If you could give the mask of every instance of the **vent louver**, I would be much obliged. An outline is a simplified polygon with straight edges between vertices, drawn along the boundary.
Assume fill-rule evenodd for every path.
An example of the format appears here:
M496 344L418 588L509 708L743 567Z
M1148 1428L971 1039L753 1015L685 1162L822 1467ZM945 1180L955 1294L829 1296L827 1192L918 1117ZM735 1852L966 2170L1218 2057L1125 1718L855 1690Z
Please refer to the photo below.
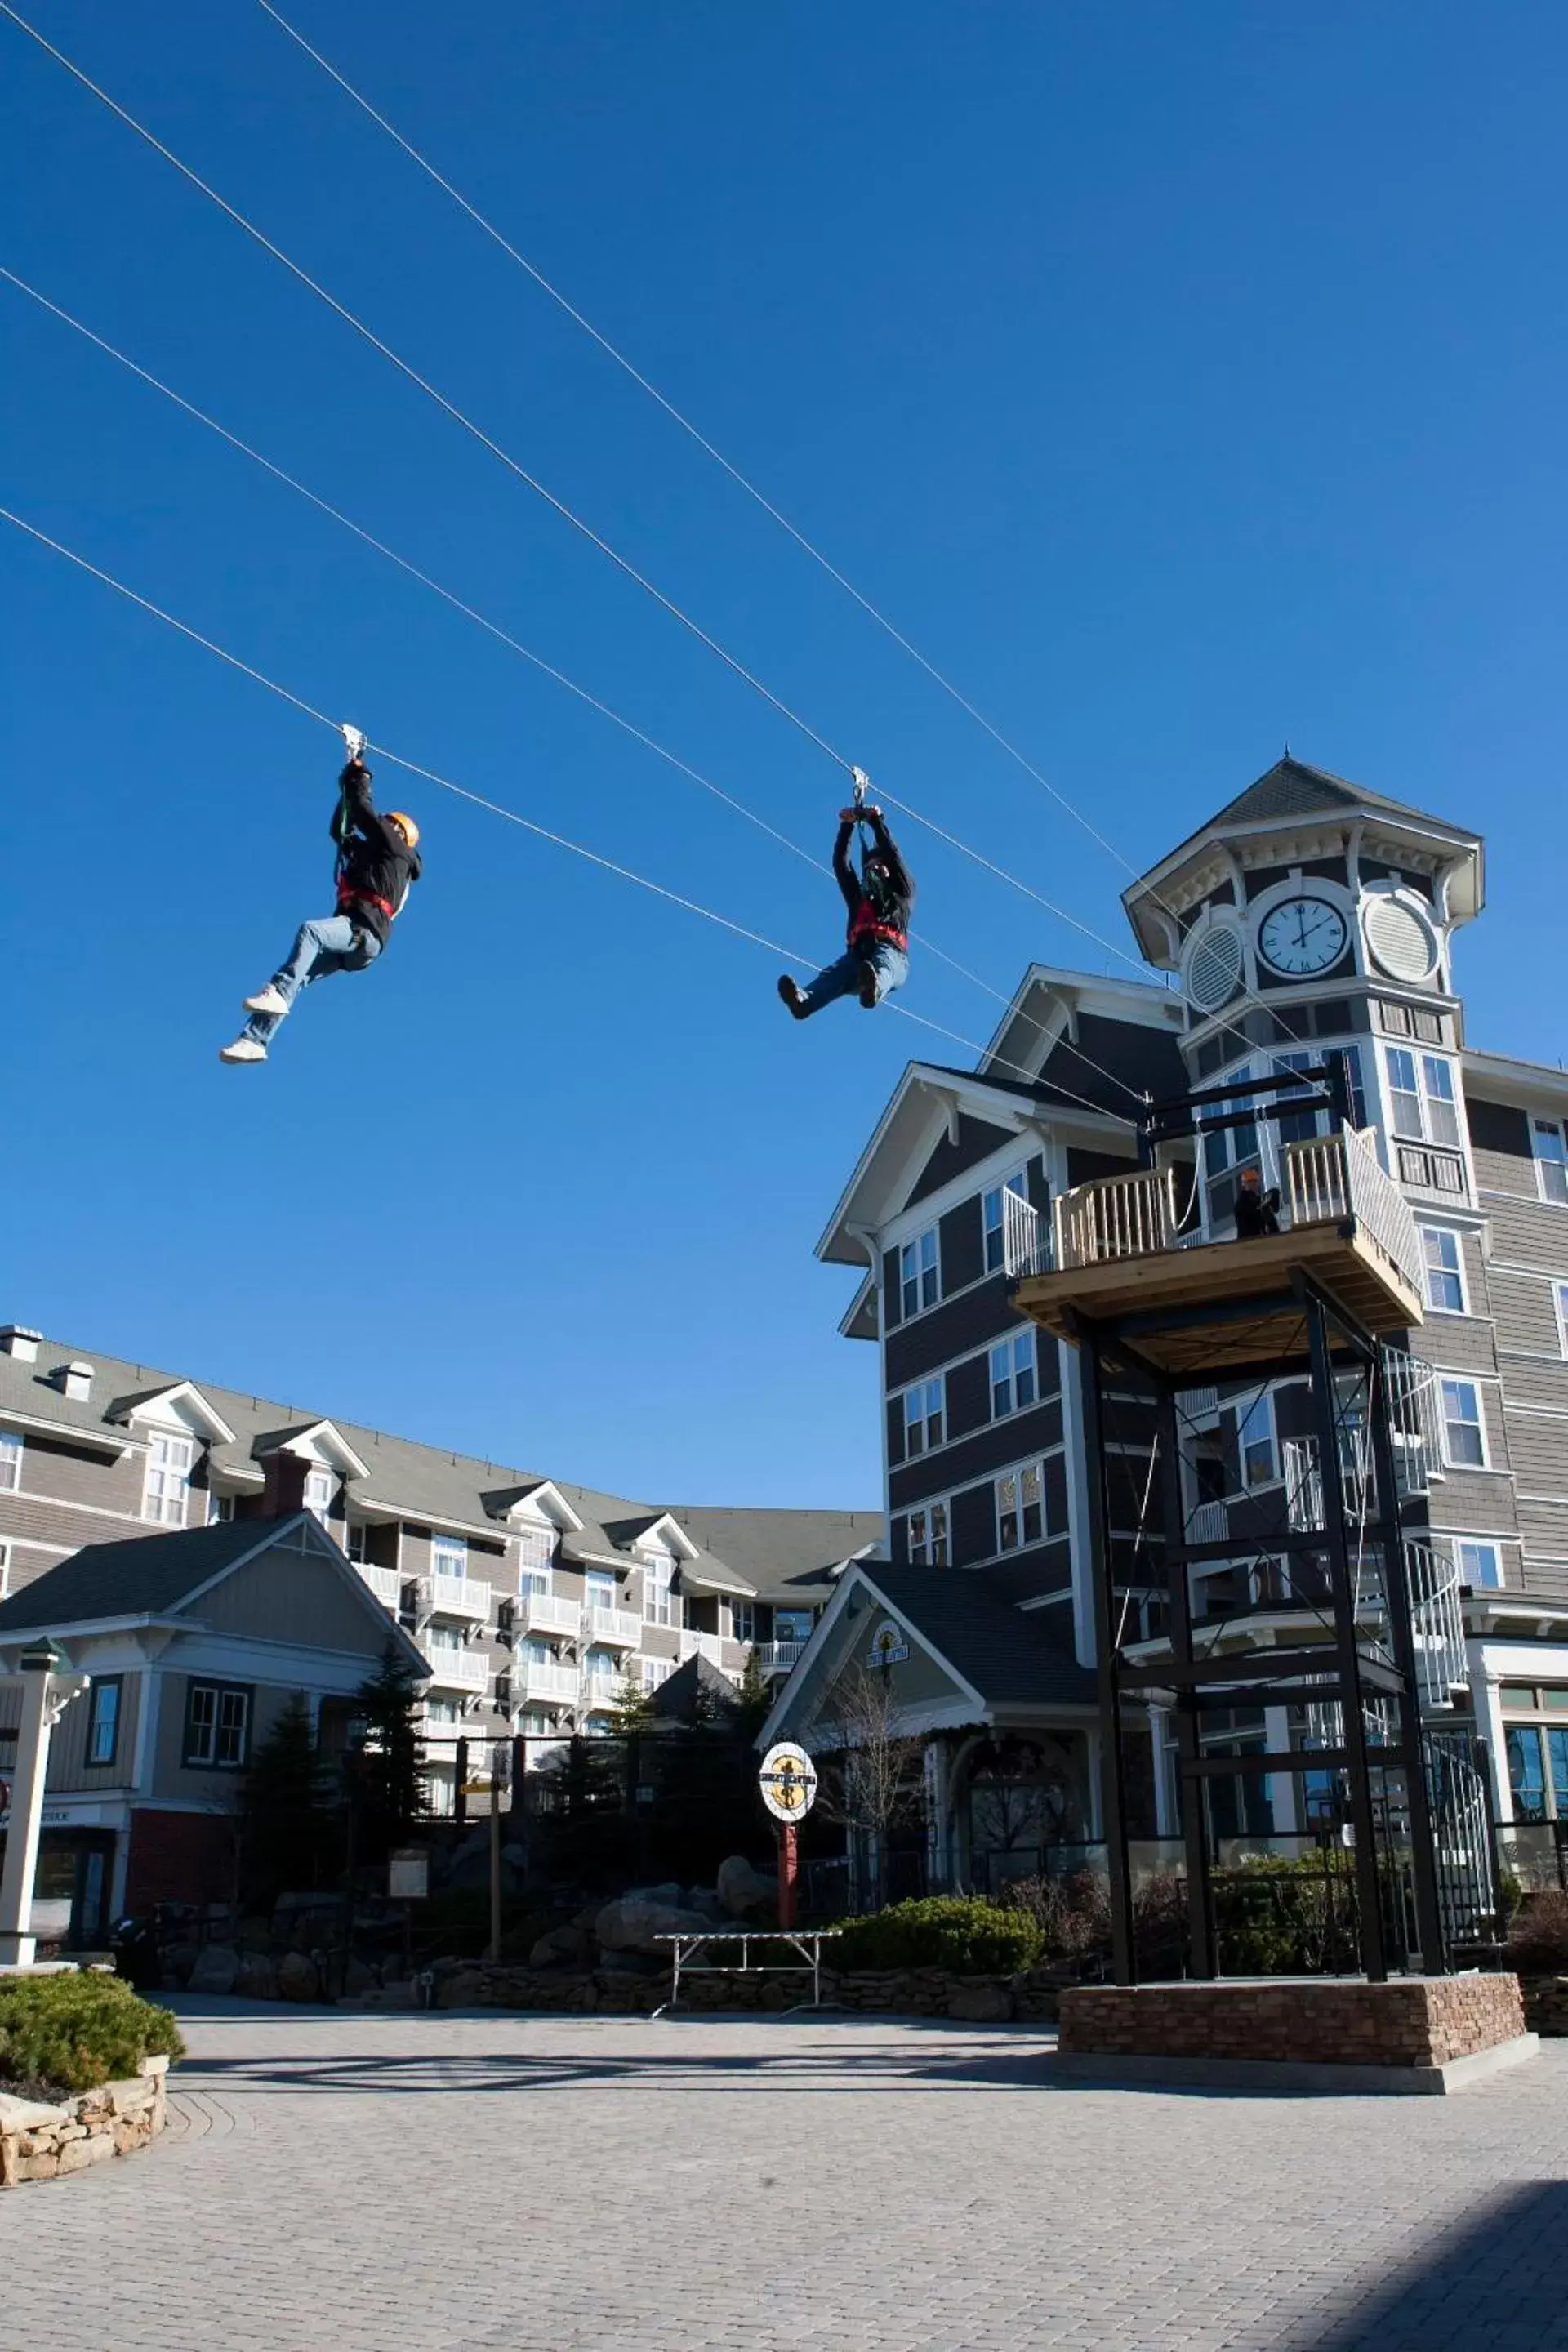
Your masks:
M1186 992L1193 1004L1203 1013L1213 1012L1227 1002L1236 991L1241 976L1242 945L1239 933L1229 926L1212 929L1205 936L1190 959L1186 978Z

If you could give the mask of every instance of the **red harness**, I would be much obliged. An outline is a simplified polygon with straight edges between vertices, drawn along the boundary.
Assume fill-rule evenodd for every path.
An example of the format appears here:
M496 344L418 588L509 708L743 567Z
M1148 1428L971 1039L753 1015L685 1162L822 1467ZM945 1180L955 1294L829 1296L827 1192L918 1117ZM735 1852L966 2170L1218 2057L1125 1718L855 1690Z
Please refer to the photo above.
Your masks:
M851 947L867 939L890 944L902 951L907 951L908 940L905 932L879 919L870 900L863 898L851 919L848 929L848 942Z
M337 884L337 908L340 913L345 912L356 903L363 903L377 908L389 922L395 919L397 910L389 901L369 891L351 886L345 879L340 878Z

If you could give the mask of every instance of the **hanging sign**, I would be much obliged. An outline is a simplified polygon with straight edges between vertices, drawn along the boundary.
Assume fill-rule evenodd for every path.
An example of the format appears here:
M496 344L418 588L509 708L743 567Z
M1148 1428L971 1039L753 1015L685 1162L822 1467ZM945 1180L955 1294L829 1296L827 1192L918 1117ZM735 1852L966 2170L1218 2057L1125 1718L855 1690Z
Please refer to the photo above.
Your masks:
M424 1849L402 1849L390 1852L387 1867L388 1882L387 1888L388 1899L421 1902L428 1898L428 1854Z
M759 1775L759 1785L764 1804L774 1817L787 1823L798 1823L810 1810L817 1791L817 1771L812 1759L800 1746L784 1741L772 1747L763 1758Z
M902 1629L890 1618L879 1624L872 1637L866 1662L870 1668L887 1668L909 1659L910 1653L908 1642Z

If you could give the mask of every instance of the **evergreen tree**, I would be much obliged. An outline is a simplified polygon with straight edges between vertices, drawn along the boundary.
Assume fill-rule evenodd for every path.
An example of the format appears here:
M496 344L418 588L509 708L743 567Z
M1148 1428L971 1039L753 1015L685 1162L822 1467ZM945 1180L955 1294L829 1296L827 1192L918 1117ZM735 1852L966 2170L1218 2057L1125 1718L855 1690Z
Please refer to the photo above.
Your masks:
M257 1745L240 1797L240 1879L247 1904L268 1912L280 1895L289 1890L314 1890L330 1882L336 1869L339 1832L332 1777L320 1760L305 1696L297 1693L289 1698L273 1727Z
M364 1727L364 1745L352 1767L355 1823L355 1860L360 1864L383 1863L390 1850L405 1842L412 1826L426 1815L425 1756L415 1717L417 1685L389 1643L377 1671L360 1686L355 1699Z
M653 1728L658 1721L651 1694L628 1674L617 1687L612 1702L611 1717L615 1737L624 1739L636 1737Z
M761 1731L773 1703L774 1691L763 1672L758 1649L753 1645L748 1652L731 1717L732 1726L738 1737L749 1743L754 1740Z

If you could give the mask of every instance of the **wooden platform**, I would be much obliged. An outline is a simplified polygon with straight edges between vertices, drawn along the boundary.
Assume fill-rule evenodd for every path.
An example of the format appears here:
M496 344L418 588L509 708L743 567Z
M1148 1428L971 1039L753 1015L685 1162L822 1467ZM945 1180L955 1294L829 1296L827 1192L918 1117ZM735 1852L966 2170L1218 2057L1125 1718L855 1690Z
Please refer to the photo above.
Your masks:
M1423 1323L1424 1302L1382 1249L1358 1227L1324 1223L1256 1240L1216 1242L1024 1277L1014 1291L1019 1310L1060 1338L1075 1343L1074 1314L1099 1324L1169 1311L1173 1319L1168 1328L1141 1328L1135 1338L1140 1353L1167 1370L1205 1381L1232 1365L1307 1354L1307 1326L1300 1307L1279 1303L1300 1267L1364 1330L1378 1336ZM1181 1314L1219 1305L1243 1310L1250 1298L1258 1302L1256 1315L1238 1311L1224 1321L1183 1324Z

